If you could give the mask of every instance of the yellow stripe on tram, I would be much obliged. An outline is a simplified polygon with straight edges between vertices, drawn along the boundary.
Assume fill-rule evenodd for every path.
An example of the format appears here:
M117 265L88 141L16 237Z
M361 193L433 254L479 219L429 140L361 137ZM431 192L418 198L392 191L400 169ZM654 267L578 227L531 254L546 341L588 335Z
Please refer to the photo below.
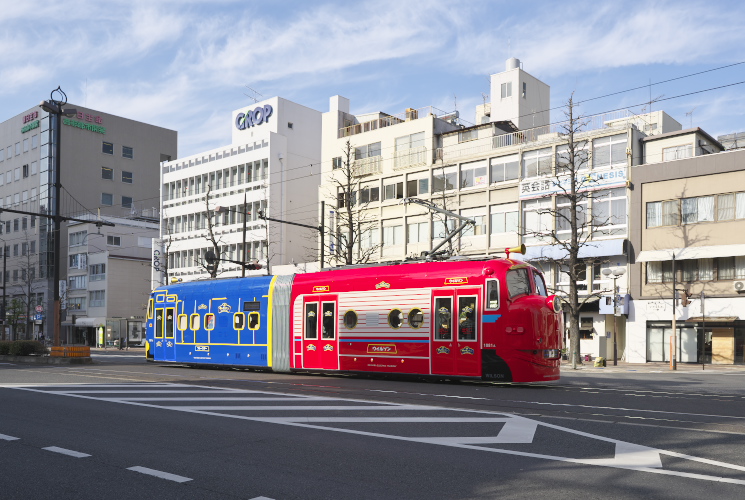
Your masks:
M275 284L277 277L276 275L272 278L269 289L267 320L267 366L272 368L273 354L273 336L272 332L273 314L273 296Z

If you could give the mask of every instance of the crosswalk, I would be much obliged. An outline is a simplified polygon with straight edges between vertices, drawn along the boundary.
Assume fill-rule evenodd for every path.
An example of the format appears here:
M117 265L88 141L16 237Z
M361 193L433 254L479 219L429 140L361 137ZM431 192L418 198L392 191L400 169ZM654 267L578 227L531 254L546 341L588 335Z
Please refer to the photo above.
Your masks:
M105 384L23 386L13 387L19 390L39 392L54 396L82 398L175 411L351 434L368 437L419 443L577 464L607 467L745 485L744 466L706 459L618 440L527 418L519 415L478 410L452 409L443 407L318 396L310 396L267 391L224 388L174 383L117 383ZM726 469L737 477L692 473L689 467L679 471L662 464L661 456L673 457ZM557 446L556 435L565 434L570 445Z

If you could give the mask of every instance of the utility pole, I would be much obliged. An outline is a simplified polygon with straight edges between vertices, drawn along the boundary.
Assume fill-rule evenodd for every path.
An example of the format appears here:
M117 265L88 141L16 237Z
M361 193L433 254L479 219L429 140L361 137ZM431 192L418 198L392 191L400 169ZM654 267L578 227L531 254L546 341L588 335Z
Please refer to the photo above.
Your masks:
M676 356L677 350L677 335L676 312L676 296L677 292L676 269L675 262L676 264L675 253L673 253L672 256L673 291L672 296L673 296L672 303L673 307L672 328L672 351L670 363L671 370L677 370Z

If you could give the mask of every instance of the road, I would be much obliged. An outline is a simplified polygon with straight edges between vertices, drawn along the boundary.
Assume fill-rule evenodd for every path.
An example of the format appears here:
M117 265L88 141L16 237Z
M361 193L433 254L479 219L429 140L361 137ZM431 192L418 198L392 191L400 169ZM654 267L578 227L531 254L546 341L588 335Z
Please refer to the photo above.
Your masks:
M346 376L291 375L229 370L206 370L147 364L139 353L111 351L94 355L94 365L62 366L0 364L0 498L65 499L105 498L318 499L454 499L531 498L546 494L554 498L745 498L745 370L670 373L655 367L564 371L561 381L531 385L372 379Z

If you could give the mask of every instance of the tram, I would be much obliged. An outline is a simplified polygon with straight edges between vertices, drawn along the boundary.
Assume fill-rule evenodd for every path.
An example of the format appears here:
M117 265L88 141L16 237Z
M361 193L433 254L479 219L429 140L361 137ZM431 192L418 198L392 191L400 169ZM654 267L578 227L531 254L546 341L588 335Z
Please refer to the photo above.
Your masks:
M221 279L179 283L154 289L149 300L146 335L148 360L197 366L227 366L287 372L334 372L419 375L443 378L468 378L506 382L532 382L558 379L563 327L560 298L548 294L542 273L535 267L509 257L505 259L405 263L344 268L304 274Z

